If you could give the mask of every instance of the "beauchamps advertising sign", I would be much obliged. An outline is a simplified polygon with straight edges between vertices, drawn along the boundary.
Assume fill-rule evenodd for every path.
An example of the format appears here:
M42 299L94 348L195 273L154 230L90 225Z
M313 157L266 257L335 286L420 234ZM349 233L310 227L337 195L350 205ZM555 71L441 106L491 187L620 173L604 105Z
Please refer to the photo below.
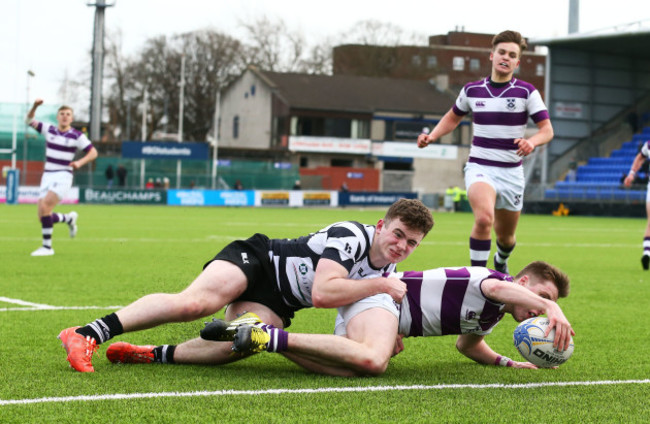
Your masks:
M167 204L167 199L165 190L137 190L115 189L95 189L87 188L80 190L80 202L89 203L116 204Z
M122 143L122 157L133 159L158 159L191 160L207 160L209 156L209 147L207 143L197 143L153 142L140 142L126 141Z

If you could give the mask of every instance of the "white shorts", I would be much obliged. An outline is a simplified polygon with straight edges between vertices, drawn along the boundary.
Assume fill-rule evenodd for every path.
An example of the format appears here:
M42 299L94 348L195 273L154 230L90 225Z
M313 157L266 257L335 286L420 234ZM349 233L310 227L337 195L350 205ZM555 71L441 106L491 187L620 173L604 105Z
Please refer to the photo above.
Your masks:
M399 305L394 301L390 295L386 294L378 294L360 300L350 305L339 307L336 321L334 335L346 336L347 332L347 325L352 318L369 309L376 308L382 308L394 314L397 319L399 319Z
M496 198L495 209L504 209L516 212L521 211L523 206L523 198L525 186L525 181L523 167L519 166L511 168L488 166L467 162L464 168L466 190L469 191L470 186L475 183L480 182L486 183L493 187L496 193Z
M58 197L61 200L72 186L73 179L73 175L71 172L63 171L59 171L55 172L44 172L42 176L39 192L39 200L45 197L49 191L54 192Z

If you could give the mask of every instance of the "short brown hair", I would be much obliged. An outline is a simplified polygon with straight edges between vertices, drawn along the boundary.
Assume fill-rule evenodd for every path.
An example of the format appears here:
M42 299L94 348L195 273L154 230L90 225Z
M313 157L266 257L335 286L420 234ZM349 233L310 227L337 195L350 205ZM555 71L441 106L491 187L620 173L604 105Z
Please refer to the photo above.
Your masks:
M386 213L384 220L388 224L393 218L399 218L409 229L422 232L425 236L432 228L434 224L433 218L430 211L422 202L417 199L411 199L401 198L392 205L390 207Z
M520 49L519 57L526 50L527 46L526 40L524 38L519 32L508 30L506 30L494 36L492 42L492 50L494 50L499 43L506 43L510 42L518 44Z
M73 113L74 113L73 108L67 105L63 105L58 108L57 113L63 110L69 110Z
M568 296L570 289L570 284L568 275L556 267L543 261L536 261L529 264L518 273L515 278L517 279L524 275L544 281L550 281L558 288L558 296L561 298Z

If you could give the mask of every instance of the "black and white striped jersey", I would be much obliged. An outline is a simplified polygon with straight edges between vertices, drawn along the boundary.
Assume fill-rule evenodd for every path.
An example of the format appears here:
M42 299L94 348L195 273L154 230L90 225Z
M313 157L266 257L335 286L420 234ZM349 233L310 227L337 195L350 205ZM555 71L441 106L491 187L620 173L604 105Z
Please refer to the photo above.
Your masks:
M313 306L312 299L312 292L315 270L320 258L325 258L338 262L348 270L348 278L357 280L369 278L381 277L383 273L396 271L396 264L390 264L380 268L376 268L370 263L369 258L370 249L375 232L375 226L361 224L354 221L345 221L332 224L315 233L294 239L271 239L269 257L274 267L278 287L285 303L292 308L299 309Z

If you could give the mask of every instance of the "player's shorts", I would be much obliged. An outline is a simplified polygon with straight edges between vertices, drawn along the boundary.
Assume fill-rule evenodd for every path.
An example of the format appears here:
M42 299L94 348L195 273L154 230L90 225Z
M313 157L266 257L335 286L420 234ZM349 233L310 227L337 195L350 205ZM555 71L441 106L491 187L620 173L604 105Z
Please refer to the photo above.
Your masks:
M383 293L362 299L350 305L339 307L335 325L335 330L333 334L343 336L347 334L347 325L352 318L367 310L374 308L382 308L394 314L397 319L399 319L399 305L394 301L390 295Z
M258 233L245 240L237 240L232 242L225 247L211 260L204 265L204 270L213 260L222 260L230 262L240 268L244 273L248 281L247 289L235 301L248 301L262 304L274 311L283 321L285 328L289 327L294 316L295 308L290 307L285 304L277 285L274 269L269 259L270 242L268 237Z
M650 203L650 183L649 181L647 188L646 199L646 203Z
M73 173L66 171L47 171L43 173L39 190L39 200L45 197L49 191L54 192L61 201L72 186L73 178Z
M465 177L465 185L468 192L471 185L478 182L486 183L493 187L496 193L496 198L495 209L504 209L516 212L521 211L523 206L523 198L525 186L525 181L523 167L519 166L510 168L480 165L482 164L467 162L464 169Z

